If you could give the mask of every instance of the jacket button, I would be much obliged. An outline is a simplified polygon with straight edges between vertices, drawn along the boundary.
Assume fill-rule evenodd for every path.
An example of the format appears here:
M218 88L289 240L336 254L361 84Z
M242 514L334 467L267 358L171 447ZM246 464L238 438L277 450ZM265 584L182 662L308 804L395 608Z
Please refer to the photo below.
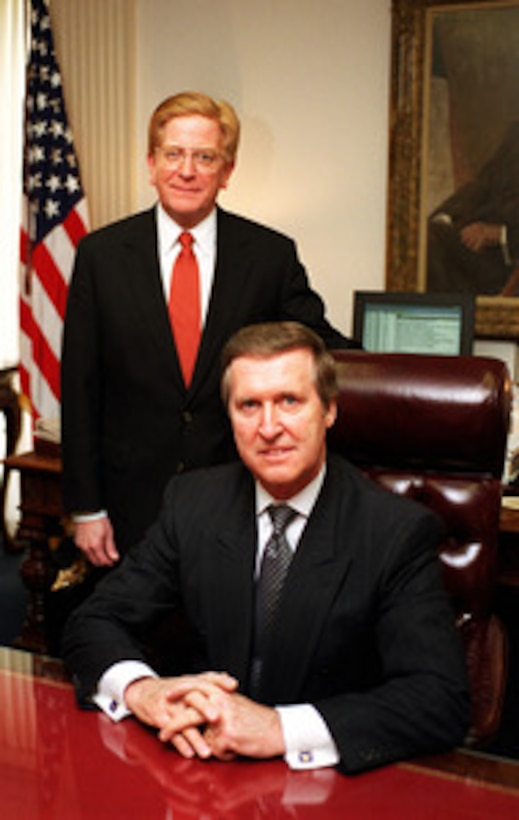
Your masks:
M184 411L183 414L183 419L186 424L189 424L194 420L190 411Z

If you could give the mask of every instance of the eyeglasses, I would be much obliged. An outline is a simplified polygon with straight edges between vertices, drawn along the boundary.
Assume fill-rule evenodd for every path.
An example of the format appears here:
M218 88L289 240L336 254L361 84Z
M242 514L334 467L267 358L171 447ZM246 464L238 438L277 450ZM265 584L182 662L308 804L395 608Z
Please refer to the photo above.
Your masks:
M190 157L193 164L197 170L206 171L213 170L221 157L221 153L207 149L200 149L189 151L183 148L172 146L167 147L161 147L156 149L161 155L165 164L171 169L175 169L181 166Z

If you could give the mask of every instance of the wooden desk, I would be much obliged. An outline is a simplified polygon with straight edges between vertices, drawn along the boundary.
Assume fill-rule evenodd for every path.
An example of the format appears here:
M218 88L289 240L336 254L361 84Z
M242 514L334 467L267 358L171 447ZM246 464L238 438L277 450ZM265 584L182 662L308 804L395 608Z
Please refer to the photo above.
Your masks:
M366 820L382 818L386 820L442 820L510 818L519 816L519 765L466 752L456 752L422 761L396 765L348 778L331 769L302 772L291 772L282 760L219 762L182 759L171 747L162 745L151 732L131 717L115 725L102 713L79 711L59 662L12 650L0 650L0 817L21 820L121 819L174 820L250 820L254 818L290 818L298 820Z

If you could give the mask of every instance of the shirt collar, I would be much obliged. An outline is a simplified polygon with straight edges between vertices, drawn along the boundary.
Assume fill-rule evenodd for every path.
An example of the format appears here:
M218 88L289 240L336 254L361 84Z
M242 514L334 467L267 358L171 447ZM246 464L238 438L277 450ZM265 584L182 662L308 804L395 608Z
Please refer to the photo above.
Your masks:
M326 462L321 468L317 476L306 485L301 491L291 498L283 502L294 509L301 515L308 518L311 513L323 484L326 472ZM279 500L272 497L260 483L261 482L255 481L256 497L256 515L259 516L265 511L268 506L279 504Z
M185 230L168 215L160 202L157 202L156 211L158 242L161 249L166 250L172 248L178 240L179 236ZM192 235L198 250L204 253L209 253L216 240L217 210L215 206L210 214L189 231Z

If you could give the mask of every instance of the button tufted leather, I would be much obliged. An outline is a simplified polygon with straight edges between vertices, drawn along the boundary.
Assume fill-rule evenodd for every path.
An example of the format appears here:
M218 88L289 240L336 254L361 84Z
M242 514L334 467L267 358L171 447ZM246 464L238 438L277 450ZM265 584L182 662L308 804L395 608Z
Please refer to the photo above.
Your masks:
M506 677L506 637L502 626L492 611L496 575L502 476L511 406L511 384L505 364L497 360L485 357L420 356L407 354L379 354L360 351L335 351L340 386L338 420L329 435L330 448L343 454L371 478L392 491L419 501L434 509L446 523L446 537L439 554L446 586L452 597L467 656L472 694L472 727L467 742L473 745L482 745L497 733L503 702Z

